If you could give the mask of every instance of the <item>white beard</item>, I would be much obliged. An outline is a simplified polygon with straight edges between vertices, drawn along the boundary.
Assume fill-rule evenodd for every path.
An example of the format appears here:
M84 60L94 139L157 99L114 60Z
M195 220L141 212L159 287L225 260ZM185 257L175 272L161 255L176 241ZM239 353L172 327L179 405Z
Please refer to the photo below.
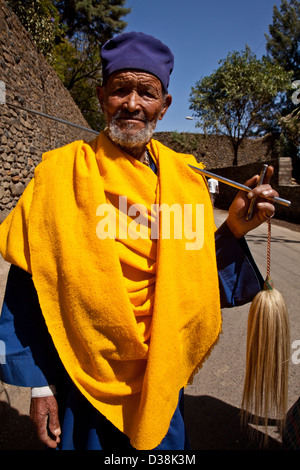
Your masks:
M147 144L151 139L155 129L157 120L150 121L145 121L146 124L144 128L134 134L127 134L126 130L120 130L117 123L117 114L111 120L108 127L108 134L110 138L113 142L121 147L127 148L131 148L140 147ZM128 123L126 127L129 131L135 125L132 123Z

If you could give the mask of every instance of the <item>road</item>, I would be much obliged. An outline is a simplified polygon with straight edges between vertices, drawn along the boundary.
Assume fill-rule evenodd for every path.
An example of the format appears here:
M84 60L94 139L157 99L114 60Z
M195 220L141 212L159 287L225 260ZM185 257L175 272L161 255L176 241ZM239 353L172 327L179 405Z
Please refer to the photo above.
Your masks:
M193 383L185 389L185 410L186 422L192 450L210 450L217 449L240 450L244 449L251 450L260 448L260 437L264 432L263 428L259 428L259 435L251 437L248 432L250 425L245 431L241 428L239 414L244 380L247 322L249 303L246 306L223 310L223 332L216 346L196 376ZM284 295L290 315L291 337L291 345L300 338L299 305L300 300L298 287L300 258L300 233L280 226L272 225L271 273L275 286ZM2 425L0 432L0 449L38 449L39 445L28 419L29 403L29 390L5 385L5 391L1 393L0 413ZM254 258L263 275L266 274L267 224L264 224L246 237ZM300 384L300 364L293 363L292 356L297 350L291 348L291 355L289 375L289 408L299 396ZM6 277L9 266L1 258L0 263L0 302L4 293ZM280 449L280 437L271 420L269 445L269 449ZM226 212L215 209L215 219L218 227L226 217ZM11 406L5 403L8 394Z
M247 323L249 308L249 304L241 307L223 310L223 332L217 344L199 372L191 385L186 388L186 417L192 448L197 449L240 449L257 448L258 440L249 441L247 434L241 431L239 412L244 382ZM290 317L291 343L300 339L299 302L300 233L277 225L272 225L271 264L271 276L274 282L274 286L282 293L286 301ZM264 224L246 236L246 238L253 256L264 277L266 272L267 224ZM300 395L300 364L293 364L291 359L289 366L289 408ZM278 448L279 437L276 427L270 426L271 436L269 443L270 448ZM228 215L223 211L215 210L215 220L218 227ZM296 352L296 349L291 349L291 355Z

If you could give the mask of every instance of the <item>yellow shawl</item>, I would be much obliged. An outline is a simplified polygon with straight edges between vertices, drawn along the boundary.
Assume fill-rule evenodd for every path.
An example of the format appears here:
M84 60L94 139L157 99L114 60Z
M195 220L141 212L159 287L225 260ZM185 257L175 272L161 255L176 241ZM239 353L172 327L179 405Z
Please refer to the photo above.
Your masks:
M179 390L187 384L217 339L221 326L221 320L215 251L213 212L205 180L188 167L188 163L196 164L193 156L175 153L153 139L148 148L158 168L157 176L145 165L116 148L102 132L97 139L90 144L78 141L45 154L41 163L37 166L34 179L28 185L16 207L0 227L0 251L6 260L31 273L47 326L65 368L76 385L90 403L130 438L132 445L138 449L152 449L160 443L167 431L178 401ZM174 229L169 237L162 234L161 207L170 208L174 203L182 209L192 207L194 231L200 219L205 241L198 249L187 245L191 240L189 234L183 231L182 236ZM103 238L103 229L108 219L103 209L107 203L115 210L118 231L115 238ZM158 222L160 236L158 240L145 237L151 221ZM124 209L126 200L128 211L133 204L145 205L149 214L135 212L130 216ZM205 215L196 221L196 204L203 205ZM126 239L123 229L130 226L132 231ZM133 239L140 229L144 236ZM124 196L121 210L119 196Z

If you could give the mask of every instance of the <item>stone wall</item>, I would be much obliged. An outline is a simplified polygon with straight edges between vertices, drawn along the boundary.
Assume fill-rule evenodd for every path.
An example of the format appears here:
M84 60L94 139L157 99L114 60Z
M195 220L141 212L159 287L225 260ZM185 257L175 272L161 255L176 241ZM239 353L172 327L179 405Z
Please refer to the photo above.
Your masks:
M246 139L240 147L238 155L238 166L232 166L234 154L229 139L225 136L181 133L162 133L155 133L155 138L164 144L176 151L186 153L192 153L196 158L198 162L203 162L207 170L243 184L253 175L259 174L263 163L266 163L274 167L274 173L271 183L283 199L291 200L292 204L289 208L276 203L276 218L299 224L300 222L300 186L292 182L292 166L290 158L274 158L273 145L273 139L270 135L257 139ZM220 194L216 199L215 206L221 209L227 210L237 193L237 190L220 182Z
M0 104L0 223L14 207L34 173L35 168L45 151L62 146L77 139L92 140L95 136L91 133L35 115L10 105L29 108L85 127L89 127L70 95L43 56L38 53L30 37L4 1L0 0L0 80L6 84L6 104ZM233 153L230 143L227 138L220 136L207 136L200 134L170 132L168 133L155 133L155 138L176 151L194 154L198 161L203 161L207 169L220 171L237 181L244 182L255 171L259 171L262 162L269 162L273 157L273 143L270 136L260 139L247 139L239 149L239 167L232 167ZM300 204L299 197L299 188L288 185L280 187L280 195L293 201L293 208L289 210L278 208L278 216L299 223ZM219 207L227 208L237 191L223 185L218 202ZM275 161L275 180L278 180L278 162Z
M176 151L184 153L191 153L196 157L197 161L205 164L207 169L216 168L228 167L232 165L234 157L233 149L228 137L220 135L210 135L186 133L168 132L157 132L154 137L165 145ZM274 158L273 145L273 139L270 134L262 138L244 140L239 148L238 157L238 165L244 165L249 163L266 161Z
M10 104L35 110L89 128L79 109L53 70L42 55L38 53L30 37L17 18L4 1L0 0L0 80L6 84L6 104L0 104L0 216L2 220L15 205L27 184L32 177L36 166L41 160L41 156L45 151L62 146L77 139L93 140L93 134L10 106Z
M300 186L296 184L286 183L286 181L280 181L281 177L281 171L280 169L281 163L280 159L272 159L264 162L274 167L274 173L270 183L271 183L273 188L277 190L281 198L288 200L292 203L290 207L286 207L276 203L276 218L298 224L300 223ZM237 167L215 168L210 169L211 172L243 184L251 177L260 173L262 164L263 162L255 162L246 165L242 165ZM220 192L216 199L215 204L216 207L222 209L227 210L236 195L238 190L232 187L222 183L219 183L219 188ZM285 167L285 162L283 162Z

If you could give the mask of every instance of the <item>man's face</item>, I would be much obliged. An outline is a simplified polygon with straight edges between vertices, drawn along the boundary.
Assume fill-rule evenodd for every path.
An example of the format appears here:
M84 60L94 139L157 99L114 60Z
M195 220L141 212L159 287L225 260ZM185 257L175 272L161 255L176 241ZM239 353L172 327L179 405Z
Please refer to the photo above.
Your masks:
M109 78L105 86L98 88L98 94L99 100L106 117L109 135L114 142L125 148L141 147L149 142L155 129L157 121L162 119L168 108L171 103L171 96L163 94L162 86L160 80L153 75L141 71L127 70L113 73Z

